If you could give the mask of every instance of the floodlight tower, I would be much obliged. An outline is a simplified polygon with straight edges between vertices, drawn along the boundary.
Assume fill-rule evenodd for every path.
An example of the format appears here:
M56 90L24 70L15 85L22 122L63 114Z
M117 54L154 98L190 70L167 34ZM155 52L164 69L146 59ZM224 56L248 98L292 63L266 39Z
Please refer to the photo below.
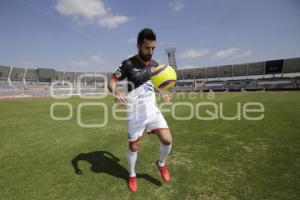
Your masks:
M166 49L165 50L165 51L167 54L170 67L171 65L176 71L177 67L175 56L175 53L176 49L174 48L168 48Z

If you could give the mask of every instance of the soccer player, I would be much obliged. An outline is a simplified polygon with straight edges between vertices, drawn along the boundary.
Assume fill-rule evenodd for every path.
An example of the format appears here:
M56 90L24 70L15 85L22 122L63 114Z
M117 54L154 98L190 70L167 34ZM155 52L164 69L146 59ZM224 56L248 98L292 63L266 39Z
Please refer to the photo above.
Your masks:
M151 69L159 64L151 59L156 45L156 35L151 29L145 28L139 32L137 42L138 54L123 61L110 80L108 86L109 90L114 94L116 101L127 105L127 123L128 129L129 147L127 155L129 172L128 187L132 192L137 192L137 181L135 169L139 144L144 131L146 128L148 133L152 133L156 134L161 142L159 149L160 156L156 163L163 180L166 182L170 181L170 175L165 162L168 155L171 149L172 141L172 137L167 123L157 106L156 101L154 87L150 80L151 74ZM125 79L127 77L128 85L128 94L126 95L116 87L118 81ZM161 91L159 91L162 100L166 101L170 101L170 95Z

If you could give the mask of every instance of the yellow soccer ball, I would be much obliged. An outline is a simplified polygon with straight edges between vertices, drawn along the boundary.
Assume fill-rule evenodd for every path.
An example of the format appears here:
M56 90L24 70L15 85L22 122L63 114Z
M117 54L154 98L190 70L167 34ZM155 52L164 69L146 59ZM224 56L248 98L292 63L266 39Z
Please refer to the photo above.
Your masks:
M156 88L164 90L167 90L171 88L175 85L177 78L177 76L175 70L169 65L159 65L157 66L152 68L151 70L152 72L151 81Z

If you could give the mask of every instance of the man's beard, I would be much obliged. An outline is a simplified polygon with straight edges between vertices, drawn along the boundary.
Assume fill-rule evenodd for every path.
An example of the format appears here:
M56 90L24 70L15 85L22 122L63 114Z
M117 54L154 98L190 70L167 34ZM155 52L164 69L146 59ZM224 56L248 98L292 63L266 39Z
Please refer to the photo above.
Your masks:
M146 61L150 61L152 57L152 55L146 55L141 52L143 51L139 51L139 56L142 60Z

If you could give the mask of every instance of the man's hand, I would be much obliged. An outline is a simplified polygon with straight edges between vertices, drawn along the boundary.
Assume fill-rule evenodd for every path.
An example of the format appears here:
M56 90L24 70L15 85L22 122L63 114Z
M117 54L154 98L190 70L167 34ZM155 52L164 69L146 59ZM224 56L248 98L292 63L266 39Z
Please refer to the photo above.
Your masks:
M127 100L126 95L121 91L117 89L117 82L116 80L112 78L109 82L108 84L108 88L110 92L112 92L116 103L122 104L126 104Z
M125 104L127 101L127 97L126 96L122 91L116 90L115 94L114 95L115 101L116 103L120 103Z
M160 96L161 100L163 100L165 102L170 102L172 98L172 93L166 93L160 92Z

